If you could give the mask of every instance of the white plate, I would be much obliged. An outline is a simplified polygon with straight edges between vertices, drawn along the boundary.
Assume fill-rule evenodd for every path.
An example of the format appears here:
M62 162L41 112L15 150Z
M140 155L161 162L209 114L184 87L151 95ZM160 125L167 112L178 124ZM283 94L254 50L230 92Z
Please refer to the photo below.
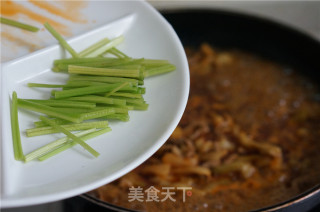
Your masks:
M67 75L51 72L50 68L54 59L65 57L64 51L57 45L33 53L29 55L2 65L1 81L2 91L1 126L2 134L1 157L2 161L1 176L1 201L2 207L15 207L50 202L74 196L91 190L117 179L139 165L148 158L165 142L179 122L186 105L189 88L188 64L183 48L175 32L159 13L144 2L131 1L126 2L121 1L117 2L102 2L106 14L111 11L117 15L116 20L91 32L67 41L78 50L79 50L107 36L112 38L122 34L126 39L118 48L130 56L137 58L141 57L161 59L167 59L177 67L176 71L161 76L145 79L145 86L147 90L145 98L150 108L146 111L130 111L130 122L110 122L111 132L91 140L88 143L101 154L98 158L94 158L78 145L45 162L32 161L26 164L14 160L10 121L10 103L12 91L17 91L19 98L47 98L50 90L29 88L25 85L29 82L60 83L67 79ZM33 150L64 135L51 135L27 138L24 133L27 128L31 128L38 116L23 110L19 110L19 119L24 155ZM109 20L114 20L108 16Z

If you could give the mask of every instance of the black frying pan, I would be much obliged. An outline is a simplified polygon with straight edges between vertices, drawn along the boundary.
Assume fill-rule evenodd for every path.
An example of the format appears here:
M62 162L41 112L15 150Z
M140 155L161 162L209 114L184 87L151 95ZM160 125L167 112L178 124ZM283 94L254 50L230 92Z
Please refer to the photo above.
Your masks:
M164 17L170 22L185 46L199 46L202 42L207 42L216 47L228 49L241 49L253 53L282 64L287 65L301 71L301 74L309 76L320 86L320 64L319 60L320 50L320 43L308 36L289 27L264 19L242 14L217 10L176 10L163 13ZM260 210L258 211L268 210L273 211L277 210L282 211L307 211L320 204L320 178L319 184L314 186L311 190L307 191L296 197L287 201ZM94 211L108 211L112 210L121 211L121 208L99 200L86 194L81 197L83 197L93 203ZM76 203L68 209L75 212L74 208L79 208L79 200L82 200L82 207L88 207L82 198L78 198Z
M197 46L205 41L216 47L238 49L245 50L272 60L301 70L314 78L320 79L320 65L319 61L320 43L308 36L291 28L266 19L256 17L237 13L218 10L178 10L164 13L165 18L171 23L184 45L190 46Z

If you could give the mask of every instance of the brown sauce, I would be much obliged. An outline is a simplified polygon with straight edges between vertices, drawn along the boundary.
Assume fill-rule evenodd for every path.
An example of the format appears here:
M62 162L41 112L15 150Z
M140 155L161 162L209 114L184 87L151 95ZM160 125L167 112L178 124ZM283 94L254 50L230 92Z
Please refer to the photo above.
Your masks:
M213 49L208 45L204 44L197 50L186 48L190 68L191 84L189 101L182 119L171 137L157 153L136 169L119 179L94 191L94 195L109 203L131 209L151 211L245 211L269 206L287 200L320 183L320 94L317 86L301 76L293 70L240 51L220 51ZM175 202L168 200L161 202L152 201L146 202L146 192L142 202L136 201L128 202L129 187L136 187L140 186L145 190L153 186L159 190L159 199L163 198L163 186L177 187L181 186L192 187L192 195L186 197L185 203L182 199L182 192L175 190Z

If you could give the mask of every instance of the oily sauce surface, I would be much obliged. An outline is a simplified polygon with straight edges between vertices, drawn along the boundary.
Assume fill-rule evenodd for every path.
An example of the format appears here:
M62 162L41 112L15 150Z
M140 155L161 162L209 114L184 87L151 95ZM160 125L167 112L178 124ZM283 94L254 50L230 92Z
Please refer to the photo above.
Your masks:
M245 211L269 206L287 200L320 183L320 94L317 86L291 69L240 51L217 51L206 43L197 49L186 48L190 67L191 83L190 96L186 110L180 123L170 138L158 152L143 164L123 177L114 182L97 189L91 193L109 203L136 210L153 211ZM143 188L143 201L129 201L129 188L139 187ZM144 191L153 186L158 189L157 196L159 201L146 201L149 195ZM163 187L173 187L172 196L176 201L169 200L161 201L165 196ZM183 203L183 193L176 187L192 187L192 193L188 193Z

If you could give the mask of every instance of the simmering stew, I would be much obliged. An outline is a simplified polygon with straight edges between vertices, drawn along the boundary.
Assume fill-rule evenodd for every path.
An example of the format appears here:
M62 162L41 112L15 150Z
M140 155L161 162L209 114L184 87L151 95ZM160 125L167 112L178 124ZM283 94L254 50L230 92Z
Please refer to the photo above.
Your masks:
M214 49L209 44L203 44L197 49L186 48L190 69L191 84L189 101L182 119L169 140L150 159L134 170L116 181L95 190L93 194L103 200L116 205L136 210L153 211L246 211L272 205L293 197L320 182L320 93L316 85L293 70L247 53L235 50L225 51ZM133 189L141 186L143 198L133 199ZM167 193L169 186L172 199L163 200ZM154 190L154 199L150 199L151 185ZM188 191L178 190L183 187L189 187Z

